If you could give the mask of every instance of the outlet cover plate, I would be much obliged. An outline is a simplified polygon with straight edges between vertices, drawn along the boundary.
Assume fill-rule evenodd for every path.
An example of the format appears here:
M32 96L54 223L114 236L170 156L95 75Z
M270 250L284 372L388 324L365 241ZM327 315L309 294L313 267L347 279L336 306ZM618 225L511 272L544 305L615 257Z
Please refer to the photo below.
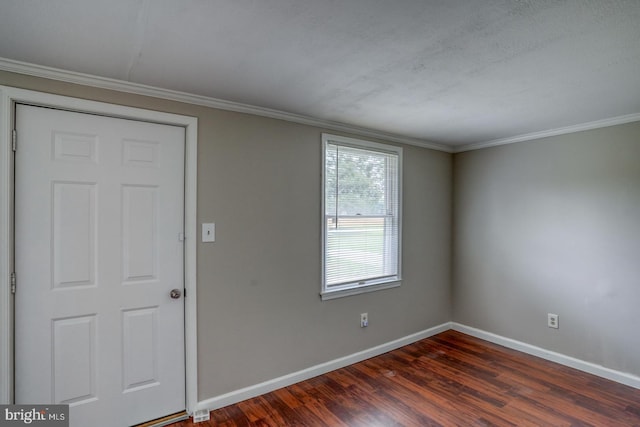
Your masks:
M559 327L559 316L556 314L548 313L548 327L551 328L558 329Z
M361 328L364 328L368 326L368 313L361 313L361 317L360 324Z
M207 410L196 410L193 416L193 423L197 423L206 421L210 420L210 412Z

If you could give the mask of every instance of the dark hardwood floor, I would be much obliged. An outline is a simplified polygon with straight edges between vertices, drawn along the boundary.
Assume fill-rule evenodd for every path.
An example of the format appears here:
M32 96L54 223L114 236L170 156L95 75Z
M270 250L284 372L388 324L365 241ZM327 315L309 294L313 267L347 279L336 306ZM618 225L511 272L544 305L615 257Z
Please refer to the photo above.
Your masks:
M453 331L448 331L379 356L285 388L211 412L211 421L193 424L190 420L172 424L171 427L250 426L551 426L640 426L640 390L626 386L512 350Z

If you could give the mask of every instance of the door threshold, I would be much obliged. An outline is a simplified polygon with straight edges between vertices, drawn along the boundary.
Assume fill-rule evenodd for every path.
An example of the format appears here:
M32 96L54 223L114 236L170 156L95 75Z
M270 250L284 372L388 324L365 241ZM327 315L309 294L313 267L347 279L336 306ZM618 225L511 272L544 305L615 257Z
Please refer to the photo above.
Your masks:
M139 424L132 427L160 427L190 418L186 411L182 411L170 415Z

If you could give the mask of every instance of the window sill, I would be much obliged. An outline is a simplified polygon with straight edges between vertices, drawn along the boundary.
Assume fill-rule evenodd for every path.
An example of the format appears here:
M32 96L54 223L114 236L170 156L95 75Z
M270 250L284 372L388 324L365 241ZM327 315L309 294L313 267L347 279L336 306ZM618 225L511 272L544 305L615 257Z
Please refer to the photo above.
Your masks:
M394 281L366 286L343 289L324 292L320 294L322 301L345 297L355 295L377 291L387 289L398 287L401 285L401 280L396 280Z

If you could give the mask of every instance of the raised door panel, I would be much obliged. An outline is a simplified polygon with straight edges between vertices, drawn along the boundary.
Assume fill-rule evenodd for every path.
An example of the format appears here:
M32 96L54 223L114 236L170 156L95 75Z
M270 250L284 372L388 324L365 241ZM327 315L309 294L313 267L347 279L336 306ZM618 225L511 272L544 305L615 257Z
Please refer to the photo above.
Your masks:
M52 357L54 402L58 404L67 404L73 406L97 399L97 390L96 315L92 315L63 319L53 319L52 327L53 359Z

